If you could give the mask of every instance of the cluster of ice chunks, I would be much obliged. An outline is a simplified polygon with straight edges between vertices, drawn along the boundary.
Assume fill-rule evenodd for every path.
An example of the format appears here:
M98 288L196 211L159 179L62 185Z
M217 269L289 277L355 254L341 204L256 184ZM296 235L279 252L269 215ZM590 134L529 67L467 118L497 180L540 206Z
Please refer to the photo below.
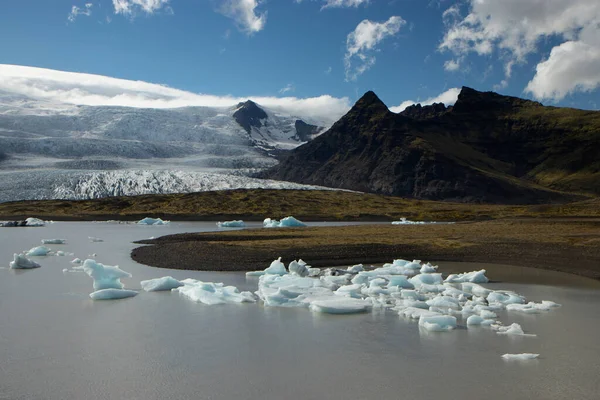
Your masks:
M242 228L246 226L246 225L243 220L231 220L233 221L217 222L217 226L220 228Z
M137 224L142 225L166 225L170 223L170 221L166 221L159 218L155 218L147 217L137 222Z
M306 224L298 220L292 216L289 216L284 218L280 221L269 218L266 218L263 222L263 227L267 228L282 227L306 227Z
M123 289L124 285L120 281L121 278L131 278L131 274L122 270L117 266L110 266L99 263L91 259L87 259L81 267L74 268L80 268L90 276L93 280L93 287L96 291L91 293L90 297L95 300L120 299L137 295L136 291Z
M240 292L235 286L226 286L222 283L203 282L195 279L186 279L181 281L182 286L172 289L177 292L193 301L208 305L227 304L250 303L256 302L254 295L250 292Z
M429 224L433 222L417 221L411 221L404 217L403 217L399 219L401 220L391 222L392 225L414 225Z

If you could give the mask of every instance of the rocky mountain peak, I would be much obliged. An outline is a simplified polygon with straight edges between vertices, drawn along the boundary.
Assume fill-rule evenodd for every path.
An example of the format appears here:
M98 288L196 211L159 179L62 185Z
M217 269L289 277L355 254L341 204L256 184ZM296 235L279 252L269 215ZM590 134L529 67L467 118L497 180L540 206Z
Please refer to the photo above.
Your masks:
M247 100L246 102L242 102L237 105L237 109L233 115L233 116L236 121L246 132L250 133L253 127L259 128L263 126L262 120L268 119L268 116L264 110L251 100Z
M425 119L439 116L443 114L450 109L446 107L443 103L432 103L434 104L424 106L417 104L409 106L399 114L410 118L417 119Z
M485 92L481 92L471 88L463 86L453 109L455 113L491 112L497 112L508 111L512 109L530 106L542 106L541 103L515 97L501 95L492 91Z

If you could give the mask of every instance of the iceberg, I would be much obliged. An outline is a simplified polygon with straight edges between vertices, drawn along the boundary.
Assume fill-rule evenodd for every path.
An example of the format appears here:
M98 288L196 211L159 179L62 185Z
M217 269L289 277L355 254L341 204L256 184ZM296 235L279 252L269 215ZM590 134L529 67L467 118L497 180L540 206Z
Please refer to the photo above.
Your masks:
M231 220L233 221L217 222L217 226L220 228L242 228L246 226L244 222L245 221L239 220Z
M93 300L106 300L121 299L136 296L138 292L131 290L111 288L104 289L98 290L94 292L89 295Z
M40 246L32 248L25 253L28 256L47 256L51 251L51 249L44 246Z
M28 269L39 268L42 266L36 262L31 260L20 254L15 254L13 255L13 259L14 260L9 263L9 267L12 269Z
M452 316L444 315L440 315L426 316L424 315L419 318L419 326L429 331L440 332L446 332L452 330L456 328L456 318Z
M516 311L529 314L536 314L541 312L548 311L553 308L560 307L560 304L550 301L545 301L545 300L540 303L530 302L526 304L521 304L515 303L506 305L506 311Z
M267 274L284 275L288 273L284 265L281 261L281 257L277 258L279 259L273 261L265 270L261 271L254 271L246 272L246 276L261 276Z
M26 222L26 226L35 227L40 227L45 226L45 222L43 220L36 218L30 217L25 220Z
M486 298L489 303L499 303L504 305L513 304L521 304L525 302L525 298L513 292L509 291L494 291L489 293Z
M310 303L309 309L314 312L334 314L345 314L360 313L368 311L371 305L367 302L361 299L337 297L336 298L320 300L316 300Z
M166 276L164 277L141 281L140 284L143 289L147 292L160 291L169 291L184 285L184 284L170 276Z
M478 315L472 315L468 317L466 322L467 326L473 326L477 325L488 326L492 325L495 321L492 319L485 319Z
M82 262L82 260L78 258L76 258L72 260L71 263L76 264L81 264Z
M192 279L188 279L181 281L184 285L172 290L177 292L193 301L208 305L229 304L236 304L249 302L253 303L257 301L251 292L240 292L235 286L225 286L221 283L204 282Z
M165 225L170 223L170 221L166 221L159 218L153 218L147 217L137 222L137 224L142 225Z
M392 225L418 225L431 223L432 222L418 221L411 221L404 217L401 217L400 220L391 222Z
M295 260L289 263L288 267L289 273L292 274L299 276L304 277L309 275L309 270L307 266L302 260L298 261Z
M100 238L96 237L91 237L91 236L87 238L91 241L89 242L103 242L104 240Z
M42 239L42 244L55 244L53 245L60 244L66 244L66 239Z
M530 353L510 354L506 354L502 355L502 358L506 360L513 360L522 361L536 359L539 357L539 354Z
M98 291L102 289L123 289L124 285L120 281L121 278L131 278L131 274L122 270L117 266L104 265L92 259L86 259L82 267L83 271L85 272L94 280L93 285L94 289Z
M347 268L347 272L354 274L364 271L364 267L362 264L358 264Z
M461 274L452 274L448 276L444 282L449 283L462 283L466 282L477 283L488 283L489 281L485 274L487 270L483 269L482 270L463 273Z
M267 228L286 227L306 227L307 225L293 217L294 216L289 216L284 218L280 221L269 218L266 218L263 222L263 227Z
M527 336L530 337L534 337L537 335L533 334L526 334L518 323L514 323L509 326L502 326L494 325L493 328L498 330L496 333L500 335Z

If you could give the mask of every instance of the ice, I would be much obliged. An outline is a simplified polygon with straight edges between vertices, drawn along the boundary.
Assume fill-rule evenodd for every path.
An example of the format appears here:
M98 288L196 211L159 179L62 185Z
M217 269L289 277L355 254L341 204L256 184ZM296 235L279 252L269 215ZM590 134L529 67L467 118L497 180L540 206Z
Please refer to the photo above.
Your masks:
M341 296L347 297L358 298L362 298L362 290L364 287L364 285L356 284L349 284L351 285L346 285L339 287L336 291L335 289L334 294Z
M154 279L146 280L140 282L141 286L144 290L148 292L159 291L169 291L184 285L184 284L170 276L166 276L164 277Z
M44 246L39 246L31 249L26 252L27 257L28 256L47 256L51 251L51 249Z
M26 226L35 227L40 227L45 226L45 222L43 220L36 218L30 217L26 219Z
M536 359L539 357L539 354L530 353L510 354L506 354L502 355L502 358L506 360L513 360L522 361Z
M93 300L106 300L121 299L136 296L138 292L131 290L111 288L107 288L105 289L101 289L94 292L89 295Z
M347 268L347 272L355 274L364 271L364 267L362 264L358 264Z
M429 222L419 221L411 221L404 217L401 217L400 220L391 222L392 225L409 225L422 224L426 224Z
M53 245L60 244L66 244L66 239L42 239L42 244L55 244Z
M417 307L406 307L398 310L399 315L407 317L413 319L419 319L422 317L442 316L442 314L438 312L433 311Z
M71 263L76 264L81 264L82 262L82 260L78 258L76 258L72 260Z
M290 262L288 269L290 274L298 275L299 276L304 277L309 275L309 271L307 266L305 263L301 262L303 260L297 261L293 260L295 261Z
M492 325L495 321L492 319L485 319L478 315L472 315L468 317L466 322L467 326L473 326L478 325L487 326Z
M307 267L308 271L308 276L310 277L314 277L319 276L321 272L320 268L311 267Z
M560 304L550 301L543 301L540 303L530 302L526 304L510 304L506 305L506 310L511 311L516 311L524 313L533 314L539 313L544 311L548 311L553 308L560 307Z
M91 236L87 238L91 241L89 242L103 242L104 240L100 238L96 237L91 237Z
M120 282L120 278L131 278L131 274L122 270L117 266L104 265L92 259L86 259L82 267L82 268L94 281L93 285L94 289L98 291L102 289L123 289L124 285Z
M368 311L371 306L369 303L361 299L337 297L331 299L317 300L310 303L310 310L316 312L334 314L344 314L359 313Z
M147 217L137 222L137 224L144 225L165 225L170 223L170 221L165 221L159 218L155 218Z
M193 301L208 305L227 304L235 304L249 302L253 303L257 301L251 292L240 292L235 286L225 286L221 283L204 282L192 279L188 279L181 281L184 285L172 290L177 292Z
M414 285L410 282L408 280L406 276L402 275L393 275L389 277L389 279L388 288L395 287L397 287L405 289L414 289Z
M497 314L492 311L483 309L479 311L479 316L480 316L485 319L490 319L497 318Z
M492 291L492 290L485 288L479 284L466 282L468 283L462 283L461 286L462 290L468 293L470 293L476 296L485 297L487 297Z
M499 303L504 305L513 304L520 304L525 302L525 298L511 291L494 291L489 293L486 298L489 303Z
M426 302L430 307L435 307L445 309L460 309L460 305L458 300L452 297L446 296L438 296L431 299Z
M13 257L13 261L10 262L9 265L11 269L27 269L40 268L41 266L40 264L27 258L23 255L19 254L14 254Z
M239 220L231 220L233 221L217 222L217 226L220 228L241 228L246 226L244 222L245 221Z
M485 276L486 270L482 269L483 270L463 273L461 274L451 274L446 278L445 282L450 283L461 283L465 282L478 283L488 283L489 279Z
M514 323L509 326L502 326L494 325L493 328L497 330L496 334L502 335L523 336L534 337L537 335L533 334L526 334L518 323Z
M428 263L427 264L423 264L421 268L420 267L420 272L421 274L430 273L434 273L436 272L438 267L432 265Z
M288 273L284 265L281 261L281 257L277 258L279 259L273 261L265 270L261 271L254 271L246 272L246 276L261 276L267 274L284 275Z
M429 331L442 332L446 332L452 330L456 328L456 318L452 316L443 315L439 315L427 316L424 315L419 318L419 326Z
M280 221L269 218L267 218L263 221L263 225L265 228L284 227L306 227L307 225L293 217L294 216L289 216L284 218Z
M429 286L436 285L441 285L443 281L441 273L429 273L425 274L418 274L408 280L417 288L423 287L425 285L428 290Z

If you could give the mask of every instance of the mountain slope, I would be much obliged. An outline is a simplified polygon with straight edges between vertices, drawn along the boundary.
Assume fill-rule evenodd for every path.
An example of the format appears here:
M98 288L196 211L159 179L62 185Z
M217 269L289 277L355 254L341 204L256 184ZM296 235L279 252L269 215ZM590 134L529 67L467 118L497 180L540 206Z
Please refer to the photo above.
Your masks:
M410 107L400 114L391 113L373 92L366 93L349 112L324 133L312 141L293 150L285 160L261 175L269 178L377 193L425 199L475 202L528 203L562 201L572 197L557 190L600 193L598 160L600 155L600 112L545 107L536 102L463 88L455 105L447 108L442 104Z

